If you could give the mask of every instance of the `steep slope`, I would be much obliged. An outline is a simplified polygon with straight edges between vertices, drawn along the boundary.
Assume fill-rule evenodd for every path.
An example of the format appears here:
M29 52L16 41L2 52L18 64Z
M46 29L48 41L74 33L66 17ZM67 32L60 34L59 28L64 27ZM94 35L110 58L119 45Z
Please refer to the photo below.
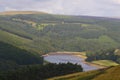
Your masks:
M98 70L94 71L84 72L71 74L59 77L52 78L50 79L46 79L49 80L120 80L120 75L119 77L120 73L120 66L115 66L117 67L113 67L105 69Z
M95 80L102 80L100 79L105 80L120 80L120 75L119 77L120 73L120 66L116 66L118 67L115 67L105 70L104 73L99 75L92 79Z
M46 79L47 80L90 80L96 76L97 75L102 74L100 73L104 71L96 70L98 71L94 71L84 72L75 73L63 76L57 77Z
M27 65L38 64L42 64L43 62L42 57L41 59L40 55L33 53L27 51L23 49L19 49L18 47L15 47L11 45L6 43L0 42L0 71L3 71L8 70L12 68L15 68L16 66L16 68L20 65Z

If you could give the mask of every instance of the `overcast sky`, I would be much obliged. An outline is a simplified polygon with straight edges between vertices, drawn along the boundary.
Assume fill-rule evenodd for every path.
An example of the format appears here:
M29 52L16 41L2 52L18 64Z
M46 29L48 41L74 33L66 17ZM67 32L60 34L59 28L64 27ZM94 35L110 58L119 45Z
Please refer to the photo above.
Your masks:
M41 11L55 14L59 14L74 15L82 15L99 16L116 17L120 17L120 0L0 0L0 11L8 11L15 10L20 11L18 10L24 11L22 10L27 11Z

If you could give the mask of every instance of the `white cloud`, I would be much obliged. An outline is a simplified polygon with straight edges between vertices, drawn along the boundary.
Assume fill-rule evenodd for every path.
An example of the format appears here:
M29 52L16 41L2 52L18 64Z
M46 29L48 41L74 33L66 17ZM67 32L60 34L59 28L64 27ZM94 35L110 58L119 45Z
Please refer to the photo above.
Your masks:
M112 0L114 3L119 4L120 4L120 0Z
M51 13L62 14L79 15L84 15L101 16L120 16L120 0L0 0L0 10L28 10L39 11L43 11Z
M13 8L7 7L5 7L5 11L15 11L18 10Z

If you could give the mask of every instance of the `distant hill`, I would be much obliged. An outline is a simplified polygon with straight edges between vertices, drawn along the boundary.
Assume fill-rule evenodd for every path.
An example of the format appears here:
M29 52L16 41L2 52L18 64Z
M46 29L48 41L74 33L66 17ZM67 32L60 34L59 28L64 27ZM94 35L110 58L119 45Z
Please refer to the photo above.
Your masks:
M85 72L76 73L63 76L59 77L52 78L50 79L46 79L49 80L120 80L120 76L117 75L120 75L120 66L115 66L117 67L110 67L112 68L98 70Z
M34 11L6 11L4 12L0 12L0 15L12 15L25 14L48 14L44 12Z
M59 15L47 14L42 12L26 11L11 11L9 12L4 12L0 14L14 14L12 15L0 15L0 38L1 36L0 41L11 44L18 47L23 48L30 51L35 52L42 54L49 53L47 52L64 51L94 51L100 49L119 48L120 44L120 30L120 21L119 19L107 18L99 17L81 16L77 16Z

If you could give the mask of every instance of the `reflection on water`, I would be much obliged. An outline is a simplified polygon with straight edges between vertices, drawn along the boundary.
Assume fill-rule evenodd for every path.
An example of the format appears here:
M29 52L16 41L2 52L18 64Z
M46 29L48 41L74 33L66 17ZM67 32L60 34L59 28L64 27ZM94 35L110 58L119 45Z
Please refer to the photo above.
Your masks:
M86 71L98 69L97 67L87 64L84 63L82 58L76 56L70 55L63 55L59 54L61 55L49 55L44 57L45 60L52 63L65 63L70 62L76 64L76 63L81 65L83 67L84 71Z

